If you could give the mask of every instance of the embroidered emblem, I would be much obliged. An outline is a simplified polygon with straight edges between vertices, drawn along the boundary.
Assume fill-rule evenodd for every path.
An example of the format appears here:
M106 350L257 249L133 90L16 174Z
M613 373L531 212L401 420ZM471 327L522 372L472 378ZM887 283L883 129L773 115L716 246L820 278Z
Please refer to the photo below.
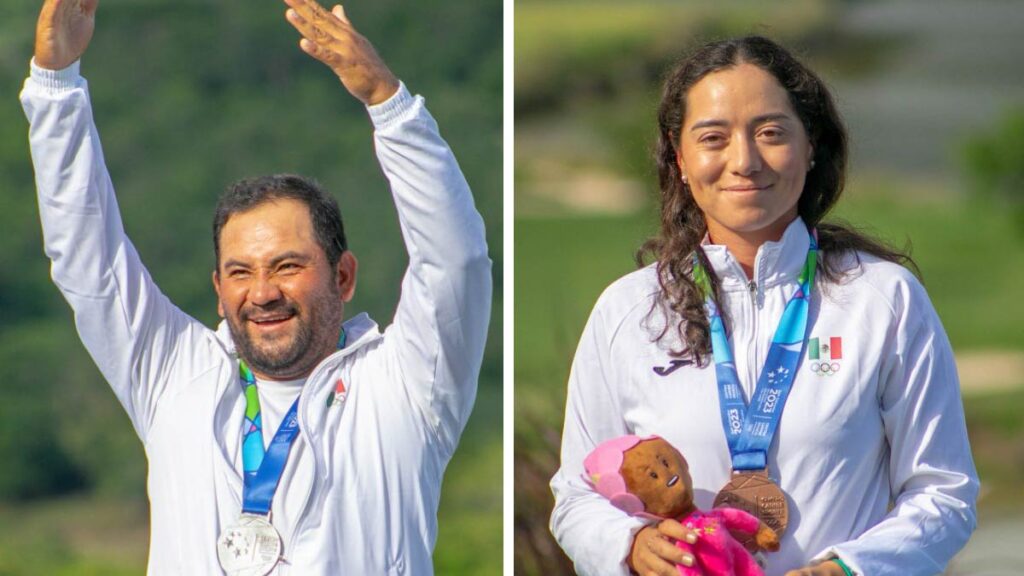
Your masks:
M685 359L676 359L671 361L668 366L657 366L653 367L653 371L660 376L667 376L679 368L693 364L693 360Z
M812 372L820 376L830 376L840 371L843 352L842 337L831 337L826 339L812 338L808 341L807 354L807 359L809 363L809 367Z
M334 392L328 397L327 402L328 407L342 403L346 399L347 391L345 385L342 379L339 378L336 382Z

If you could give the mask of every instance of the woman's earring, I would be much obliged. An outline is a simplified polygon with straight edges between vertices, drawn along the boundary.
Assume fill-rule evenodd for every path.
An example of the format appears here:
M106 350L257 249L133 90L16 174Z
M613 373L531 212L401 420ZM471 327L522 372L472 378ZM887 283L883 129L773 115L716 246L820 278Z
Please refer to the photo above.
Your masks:
M815 166L815 162L812 158L809 163L809 167L808 171L813 170Z
M686 185L688 184L688 180L686 175L684 174L682 175L681 176L681 180L684 185Z

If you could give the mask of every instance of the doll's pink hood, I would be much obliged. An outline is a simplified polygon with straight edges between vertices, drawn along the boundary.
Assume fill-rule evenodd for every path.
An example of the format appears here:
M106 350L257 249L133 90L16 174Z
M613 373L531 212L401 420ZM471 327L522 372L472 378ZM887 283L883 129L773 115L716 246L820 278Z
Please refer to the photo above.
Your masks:
M584 479L600 494L605 497L615 506L631 515L649 517L644 511L645 507L641 500L629 492L621 472L625 452L643 441L659 438L655 435L644 437L629 435L608 440L598 445L584 460L585 475Z

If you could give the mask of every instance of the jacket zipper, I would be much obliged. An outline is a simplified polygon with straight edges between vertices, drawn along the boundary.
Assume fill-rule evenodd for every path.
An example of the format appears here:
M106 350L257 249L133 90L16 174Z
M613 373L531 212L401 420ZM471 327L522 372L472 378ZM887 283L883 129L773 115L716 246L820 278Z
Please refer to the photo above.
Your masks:
M304 420L303 416L307 413L311 394L304 394L300 400L299 412L297 416L299 421L299 427L303 437L313 454L314 458L314 475L306 494L299 518L291 537L291 548L294 552L303 528L309 516L308 512L310 506L315 485L320 481L321 472L324 468L322 450L312 442L308 427L304 425ZM335 364L334 360L350 354L362 346L354 348L346 347L345 349L337 351L319 364L310 375L306 383L315 382L314 377L327 370L326 366Z
M748 345L747 363L750 386L747 396L748 407L752 401L757 385L757 353L758 331L759 326L758 317L758 312L756 303L757 291L757 285L756 280L749 280L747 287L750 298L751 324L750 338Z
M764 263L762 251L760 248L755 257L754 265L752 270L753 278L748 282L747 287L750 299L752 323L751 340L748 345L748 351L750 352L748 368L751 379L751 391L748 397L748 405L753 401L753 397L756 390L761 363L759 362L760 322L760 308L758 304L758 297L763 286L759 286L758 280L762 279Z
M314 475L306 493L300 515L291 536L291 548L290 555L296 548L297 542L308 517L308 513L315 487L318 482L323 467L321 450L312 441L308 426L304 425L304 416L307 412L311 394L304 394L300 400L299 412L297 415L300 431L304 440L313 454L314 458ZM320 375L328 364L333 364L330 357L320 363L307 380L307 384L316 381L314 377ZM334 354L341 357L341 350ZM292 563L288 562L289 568Z

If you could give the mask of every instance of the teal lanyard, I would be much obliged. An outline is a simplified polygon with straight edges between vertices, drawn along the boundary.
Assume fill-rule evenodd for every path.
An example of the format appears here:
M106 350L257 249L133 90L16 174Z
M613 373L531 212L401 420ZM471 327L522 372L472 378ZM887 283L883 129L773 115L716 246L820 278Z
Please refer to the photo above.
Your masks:
M749 411L743 396L732 352L711 287L709 275L695 255L693 268L694 280L705 296L705 308L710 322L712 349L719 392L721 415L734 470L764 470L767 465L767 453L770 447L795 376L807 335L809 305L816 268L818 248L815 231L811 231L809 247L804 266L798 278L799 287L787 303L769 349L765 364L758 379Z

